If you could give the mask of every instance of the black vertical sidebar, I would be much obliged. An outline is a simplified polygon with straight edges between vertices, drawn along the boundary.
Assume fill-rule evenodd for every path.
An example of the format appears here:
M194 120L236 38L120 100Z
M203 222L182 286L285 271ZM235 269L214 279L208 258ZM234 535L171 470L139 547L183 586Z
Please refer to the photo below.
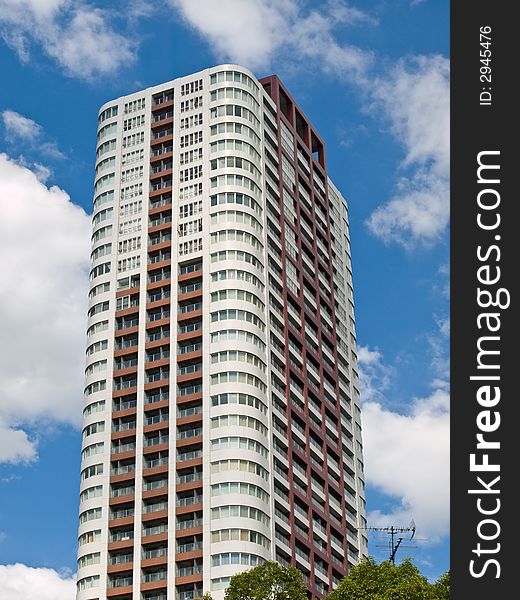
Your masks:
M518 280L520 276L520 153L518 90L520 52L517 45L520 35L513 2L451 0L451 261L451 416L451 554L452 596L454 600L506 599L520 597L518 578L520 571L520 467L520 341Z

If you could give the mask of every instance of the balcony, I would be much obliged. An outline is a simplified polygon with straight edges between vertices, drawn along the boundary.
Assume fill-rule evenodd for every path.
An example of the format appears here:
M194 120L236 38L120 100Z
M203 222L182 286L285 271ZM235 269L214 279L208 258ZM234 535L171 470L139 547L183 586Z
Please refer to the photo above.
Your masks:
M181 396L186 396L199 393L202 393L202 387L201 383L196 385L187 386L183 387L179 387L178 392L178 396L183 397Z
M181 335L183 334L195 332L201 329L202 329L202 322L198 322L194 323L190 323L185 325L179 325L178 330L178 334Z
M133 319L124 319L120 321L118 320L116 323L116 330L118 331L138 326L139 325L139 321L138 317Z
M130 421L126 422L114 423L112 429L113 432L118 432L131 430L136 428L136 422L134 421Z
M121 370L129 368L135 367L138 365L138 361L137 357L125 360L116 360L114 366L114 370Z
M162 444L167 444L169 440L169 436L167 435L158 435L160 436L148 437L150 438L145 438L143 443L144 447L150 447Z
M195 303L194 303L182 306L179 307L179 313L182 314L186 314L188 313L197 311L202 309L202 302L197 302Z
M111 476L115 476L127 474L132 473L135 471L135 464L130 464L128 465L122 465L115 468L112 468L110 472Z
M143 509L143 514L148 514L156 512L165 511L168 509L168 503L166 502L157 502L159 503L149 504L144 506ZM148 558L152 558L154 557L150 557Z
M196 472L194 473L190 473L182 475L177 475L176 481L178 485L199 481L201 481L203 476L202 472Z
M129 348L134 347L138 345L138 337L135 337L131 338L121 338L116 342L115 346L115 350L120 350Z
M145 404L149 404L156 403L169 400L169 391L162 392L150 393L146 394L145 400Z
M156 480L148 482L143 483L143 490L146 491L150 491L158 489L165 488L168 486L168 480L166 479L162 479L160 480Z
M203 568L202 565L193 565L195 566L181 567L177 567L176 572L176 576L178 577L191 576L199 574L203 572Z
M153 114L152 121L154 123L162 121L168 119L173 118L174 114L173 110L168 110L159 113Z
M202 550L203 548L203 544L202 540L197 542L182 544L178 544L176 550L176 552L180 554L184 553L188 553Z
M152 459L146 460L145 459L143 467L146 469L149 469L168 465L168 456L164 457L156 458Z
M170 412L166 411L160 414L148 416L145 420L145 425L152 425L168 421L169 419L169 413Z
M186 529L190 529L202 526L203 524L203 518L193 518L195 519L183 520L177 520L177 529L182 530Z
M202 270L202 263L197 263L192 265L182 266L180 267L179 272L180 275L183 275L196 272Z
M112 520L122 519L135 516L134 515L134 509L133 507L131 508L122 509L116 510L112 510L110 517Z
M178 408L177 413L177 418L181 418L188 417L200 414L202 413L202 406L198 405L199 406L184 408Z
M196 459L202 458L202 450L191 450L193 451L183 452L178 452L177 457L177 461L180 462L184 462L194 460L198 460Z
M202 427L197 427L199 428L192 428L180 431L179 430L177 434L177 438L178 440L187 439L193 437L201 436L203 431Z
M161 350L160 349L152 353L153 352L148 353L146 358L148 363L149 362L156 362L162 360L167 359L170 357L170 353L169 349L165 349Z
M160 196L150 199L150 205L149 203L150 213L157 211L155 210L172 204L172 199L171 195L164 196L162 195L158 195Z
M176 502L176 506L179 507L184 507L202 503L203 499L202 495L196 495L194 496L190 496L182 498L178 498Z
M201 350L203 346L201 342L197 342L197 343L179 346L178 351L178 355L188 354L194 352Z
M159 547L161 548L156 548L149 550L145 550L143 553L143 559L146 560L159 558L167 556L167 548L165 547Z
M149 275L148 280L149 283L153 283L171 278L171 271L169 270L161 270L161 272L157 273L153 273Z
M146 536L158 535L163 533L167 533L168 531L168 527L167 523L164 523L159 525L148 527L143 527L143 537Z
M178 367L177 373L180 377L181 376L197 373L202 371L202 363L196 363L198 364L193 364L185 366Z
M129 553L125 554L120 554L111 556L109 560L109 564L112 565L116 565L132 563L133 561L133 553Z
M135 492L135 486L125 486L127 487L123 487L112 489L110 496L112 498L116 498L126 496L130 496L134 494Z
M163 146L152 151L151 154L152 157L156 157L169 153L173 152L173 145L163 145Z
M155 372L149 373L147 373L146 382L148 383L152 383L160 381L169 379L169 370L167 369L162 369L160 370Z
M137 406L137 401L136 399L132 399L132 400L116 402L118 401L113 401L113 410L114 412L118 412L134 408Z
M137 377L132 379L115 380L114 385L114 391L120 391L126 389L132 388L137 386Z
M151 173L156 174L158 174L165 171L171 170L173 167L173 163L171 162L165 162L155 166L151 168Z
M202 586L196 586L189 590L181 591L176 593L176 597L175 600L194 600L202 596L203 592ZM154 600L156 599L151 599L147 598L146 600ZM158 598L157 600L166 600L164 599Z
M147 342L153 342L158 341L164 339L168 339L170 336L170 330L168 326L162 327L156 330L152 330L148 332L146 339Z
M134 451L136 448L136 441L124 444L113 444L112 447L111 453L114 454L119 454L121 453Z
M167 260L171 260L171 252L167 251L168 252L161 252L157 254L149 256L148 264L153 264Z
M109 588L116 588L123 587L132 586L133 582L133 579L130 575L129 577L113 578L109 578L108 585Z
M161 96L153 98L153 106L155 107L164 103L173 101L174 97L174 95L173 91L171 92L163 92Z
M173 128L168 128L163 130L154 132L152 134L152 140L156 140L169 136L173 135Z
M132 530L120 531L114 533L110 535L109 536L109 542L117 542L130 540L134 539L134 533L133 528Z
M149 244L152 246L155 245L171 241L171 233L167 233L160 236L150 236Z

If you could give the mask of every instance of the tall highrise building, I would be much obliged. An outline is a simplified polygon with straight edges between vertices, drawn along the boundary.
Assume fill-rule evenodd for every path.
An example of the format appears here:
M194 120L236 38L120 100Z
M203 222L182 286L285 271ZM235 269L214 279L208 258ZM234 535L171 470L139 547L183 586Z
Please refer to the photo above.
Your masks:
M134 93L103 105L99 114L96 156L79 522L78 600L190 600L207 592L220 600L232 575L271 559L301 568L311 596L318 597L330 590L367 551L362 450L348 216L344 198L327 177L324 142L276 75L258 81L250 71L236 65L222 65Z

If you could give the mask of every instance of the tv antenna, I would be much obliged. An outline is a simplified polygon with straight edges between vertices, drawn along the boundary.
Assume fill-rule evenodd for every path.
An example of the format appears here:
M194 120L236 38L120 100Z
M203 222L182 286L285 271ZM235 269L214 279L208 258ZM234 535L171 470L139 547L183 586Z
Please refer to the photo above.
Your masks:
M390 551L389 562L395 565L395 558L398 548L416 548L416 546L402 546L402 541L410 541L415 537L416 527L413 519L408 527L398 527L394 526L382 527L374 527L358 528L360 529L364 529L368 531L372 531L383 532L390 537L389 543ZM406 537L406 536L411 533L410 537Z

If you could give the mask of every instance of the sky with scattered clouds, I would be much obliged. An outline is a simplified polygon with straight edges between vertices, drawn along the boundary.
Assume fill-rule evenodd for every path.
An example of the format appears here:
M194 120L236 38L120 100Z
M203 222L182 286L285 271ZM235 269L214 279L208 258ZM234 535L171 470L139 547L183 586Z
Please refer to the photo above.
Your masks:
M277 72L326 141L329 174L349 201L362 398L369 526L417 524L419 541L410 552L423 572L433 579L449 567L449 244L449 2L367 0L363 2L286 0L115 0L111 4L86 0L0 0L0 65L4 84L0 90L0 315L0 589L5 600L74 599L81 416L92 183L98 107L107 100L223 62L236 62L252 69L259 77ZM384 540L372 536L370 550L379 560L385 558Z

